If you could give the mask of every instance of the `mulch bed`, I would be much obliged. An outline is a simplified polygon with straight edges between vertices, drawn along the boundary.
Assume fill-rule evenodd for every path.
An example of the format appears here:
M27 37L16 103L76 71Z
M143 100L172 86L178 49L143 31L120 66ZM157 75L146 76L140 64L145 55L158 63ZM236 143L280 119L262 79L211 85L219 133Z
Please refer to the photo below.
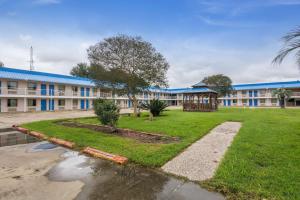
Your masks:
M85 124L72 121L68 121L67 120L63 121L57 121L56 124L74 128L86 128L94 131L101 132L109 134L111 134L123 137L132 138L144 143L161 143L165 144L174 142L178 142L180 140L178 137L174 137L153 133L149 133L131 130L129 129L125 129L117 128L115 129L109 126L99 125L89 124Z

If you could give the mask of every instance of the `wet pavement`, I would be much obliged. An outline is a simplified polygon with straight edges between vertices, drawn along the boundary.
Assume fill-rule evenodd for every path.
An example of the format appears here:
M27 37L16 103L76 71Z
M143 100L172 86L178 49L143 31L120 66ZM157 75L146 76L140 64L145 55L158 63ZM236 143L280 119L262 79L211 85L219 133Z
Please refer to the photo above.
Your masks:
M185 181L165 174L159 171L151 169L147 169L133 165L129 165L123 166L114 164L110 162L98 159L91 158L73 151L68 151L62 155L64 159L51 169L50 169L46 175L50 181L58 181L62 182L75 181L79 180L85 183L81 191L76 198L80 200L91 199L130 200L145 200L164 199L181 200L185 199L192 200L215 200L224 199L224 197L218 193L210 192L202 188L197 184L189 181Z
M200 187L199 184L174 177L157 170L144 168L131 164L123 166L104 160L92 158L80 153L63 148L46 141L42 142L38 139L29 135L21 133L10 128L0 129L0 152L1 158L4 162L0 162L0 199L58 199L99 200L97 199L122 200L186 200L219 200L225 198L221 195L214 192L210 192Z
M24 144L36 142L40 141L40 140L36 138L26 134L24 134L11 128L2 128L4 129L0 129L0 147L7 146L15 145L20 144Z

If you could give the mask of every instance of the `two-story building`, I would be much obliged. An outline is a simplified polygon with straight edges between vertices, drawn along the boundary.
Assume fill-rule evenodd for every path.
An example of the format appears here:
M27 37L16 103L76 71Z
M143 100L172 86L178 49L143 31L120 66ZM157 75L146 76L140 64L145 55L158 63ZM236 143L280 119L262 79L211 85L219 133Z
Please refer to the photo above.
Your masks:
M279 102L276 96L273 95L273 90L280 88L284 88L291 91L291 96L289 100L287 100L286 105L291 107L300 106L300 81L291 81L287 82L279 82L263 83L247 84L243 84L233 85L234 91L229 95L219 98L221 105L226 106L237 106L244 107L242 106L253 107L279 107Z
M123 96L113 95L112 92L103 91L96 87L93 82L89 79L70 76L57 74L33 71L10 68L0 67L0 112L21 112L71 110L87 110L93 108L93 99L100 98L114 99L117 104L122 108L128 108L132 107L132 103L127 96ZM219 99L220 105L225 106L270 107L279 107L277 97L272 96L272 90L279 88L286 88L292 90L292 95L286 106L300 106L300 81L292 81L290 82L281 82L267 83L247 84L233 85L234 89L233 93ZM163 89L155 88L150 88L149 90L142 93L136 97L141 101L148 101L155 98L162 100L170 105L177 106L182 105L183 99L183 93L187 91L193 90L193 88L167 88Z

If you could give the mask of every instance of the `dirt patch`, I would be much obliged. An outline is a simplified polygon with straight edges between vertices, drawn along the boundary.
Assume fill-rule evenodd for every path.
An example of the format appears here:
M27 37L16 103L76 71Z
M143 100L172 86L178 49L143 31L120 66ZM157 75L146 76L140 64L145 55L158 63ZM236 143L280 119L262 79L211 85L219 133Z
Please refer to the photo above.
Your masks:
M123 137L132 138L144 143L162 143L166 144L167 143L178 142L180 139L178 137L174 137L153 133L149 133L131 130L129 129L123 129L119 128L113 129L112 127L100 125L86 124L76 122L72 121L57 121L56 124L74 128L86 128L94 131L101 132L109 134L111 134Z

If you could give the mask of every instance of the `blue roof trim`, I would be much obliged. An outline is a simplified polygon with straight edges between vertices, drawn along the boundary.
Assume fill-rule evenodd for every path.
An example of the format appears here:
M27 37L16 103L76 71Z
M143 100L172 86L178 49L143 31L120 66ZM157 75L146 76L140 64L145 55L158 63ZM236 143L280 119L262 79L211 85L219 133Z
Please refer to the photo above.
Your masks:
M241 90L262 89L266 89L283 88L291 88L300 87L300 81L298 80L299 81L294 81L280 82L276 82L262 83L244 84L239 84L233 85L233 88L236 90Z
M17 80L27 80L45 82L56 83L60 83L76 85L94 86L94 84L92 80L85 78L71 76L65 75L57 74L42 72L32 71L20 69L1 67L0 68L0 78L14 79Z
M55 83L69 84L74 85L91 86L95 85L93 81L89 79L85 78L71 76L65 75L57 74L42 72L32 71L20 69L10 68L4 67L0 67L0 78L19 80L27 80L44 82ZM300 81L275 82L263 83L241 84L236 84L232 86L236 90L249 90L262 89L285 88L300 88ZM155 92L164 92L173 94L177 93L181 93L195 91L203 91L209 88L162 88L150 87L149 90Z

